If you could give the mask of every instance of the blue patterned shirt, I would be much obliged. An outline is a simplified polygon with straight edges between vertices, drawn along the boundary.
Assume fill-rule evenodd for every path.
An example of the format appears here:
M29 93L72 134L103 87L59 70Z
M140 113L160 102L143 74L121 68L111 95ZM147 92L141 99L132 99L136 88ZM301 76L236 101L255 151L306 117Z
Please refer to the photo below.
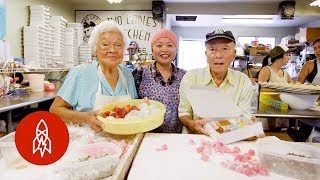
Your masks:
M94 61L93 63L89 64L83 64L75 67L71 69L66 78L63 85L59 91L58 95L72 106L74 110L81 111L92 111L95 103L95 99L98 88L99 81L98 76L98 62ZM126 95L127 93L126 89L122 82L119 76L115 90L114 92L106 79L103 75L102 80L102 94L109 96L119 96ZM127 82L128 91L130 95L133 99L137 98L137 94L135 86L133 77L130 71L125 67L118 65L124 76Z

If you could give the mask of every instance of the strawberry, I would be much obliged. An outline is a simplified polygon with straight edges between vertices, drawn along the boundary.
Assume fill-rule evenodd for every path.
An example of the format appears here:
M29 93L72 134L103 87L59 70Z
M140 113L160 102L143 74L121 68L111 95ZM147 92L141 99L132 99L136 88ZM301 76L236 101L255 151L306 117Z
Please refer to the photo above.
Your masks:
M106 111L104 112L100 115L104 118L105 118L110 115L110 111Z
M125 115L129 113L131 111L131 107L132 106L128 105L123 108L123 109L125 113Z
M140 111L140 110L137 106L133 105L131 108L131 110L136 110Z
M112 116L116 118L117 115L118 117L118 114L117 113L113 111L114 112L111 112L109 116Z

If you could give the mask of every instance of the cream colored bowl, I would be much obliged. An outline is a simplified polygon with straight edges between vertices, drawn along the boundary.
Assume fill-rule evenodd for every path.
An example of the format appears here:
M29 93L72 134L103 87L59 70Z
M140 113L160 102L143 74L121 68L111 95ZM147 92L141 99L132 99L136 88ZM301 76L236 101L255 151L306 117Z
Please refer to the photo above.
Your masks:
M98 115L97 118L104 123L105 126L103 130L109 133L123 135L136 134L146 132L154 129L158 127L163 123L164 119L164 115L166 110L165 106L161 103L157 101L149 100L149 104L153 104L157 106L160 110L161 112L155 115L145 118L137 120L132 120L118 119L108 120ZM123 107L129 104L132 105L138 105L145 102L143 99L134 99L134 100L111 103L101 108L101 112L109 111L113 109L115 107Z

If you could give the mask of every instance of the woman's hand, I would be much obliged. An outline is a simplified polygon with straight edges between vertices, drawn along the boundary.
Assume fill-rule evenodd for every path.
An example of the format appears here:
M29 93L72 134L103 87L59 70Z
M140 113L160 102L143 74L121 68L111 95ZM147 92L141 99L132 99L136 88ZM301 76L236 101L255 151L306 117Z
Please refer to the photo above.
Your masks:
M104 123L98 120L96 116L98 116L100 112L99 110L96 111L88 112L88 117L86 118L86 122L90 127L92 129L97 132L99 132L103 130L104 128Z

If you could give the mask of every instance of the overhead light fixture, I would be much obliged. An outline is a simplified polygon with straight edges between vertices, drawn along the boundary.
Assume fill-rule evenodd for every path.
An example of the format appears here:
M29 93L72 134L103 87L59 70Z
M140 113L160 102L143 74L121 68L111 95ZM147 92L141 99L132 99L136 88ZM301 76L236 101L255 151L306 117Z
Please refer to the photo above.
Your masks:
M110 4L117 3L119 3L123 1L121 0L107 0Z
M222 22L227 23L238 23L245 24L260 23L258 24L265 23L272 23L273 19L271 18L249 18L233 17L235 18L227 17L223 17L222 20Z
M319 6L320 8L320 0L317 0L311 3L310 2L310 6Z

